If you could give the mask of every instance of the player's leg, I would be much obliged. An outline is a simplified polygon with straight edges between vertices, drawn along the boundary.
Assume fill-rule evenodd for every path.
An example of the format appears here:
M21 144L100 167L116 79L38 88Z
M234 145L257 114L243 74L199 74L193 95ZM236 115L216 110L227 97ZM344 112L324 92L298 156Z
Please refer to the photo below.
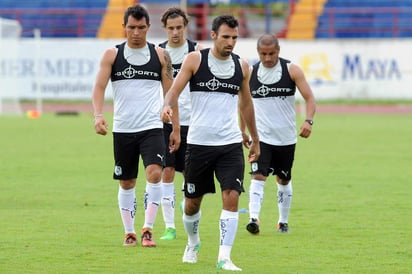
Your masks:
M214 151L204 146L188 145L185 161L185 180L186 182L184 186L185 200L183 214L183 224L188 237L188 240L182 260L185 263L196 263L201 244L199 228L201 217L201 212L200 208L202 200L204 194L209 193L215 193L213 169L211 167ZM204 163L210 163L208 165Z
M292 169L294 158L295 149L295 145L285 146L279 147L279 151L277 159L279 159L277 166L278 166L276 173L278 206L279 216L277 227L277 231L281 233L285 233L289 232L289 228L288 221L292 200L293 193L291 177L292 177Z
M154 129L143 132L140 141L140 146L141 156L145 167L146 175L146 185L144 197L145 213L145 221L142 230L142 246L147 247L154 247L156 245L153 239L152 231L161 200L162 192L160 183L162 174L162 168L164 164L164 151L165 153L163 130L161 129Z
M266 179L270 168L271 158L271 150L270 146L266 144L261 142L260 144L261 150L261 154L257 162L253 162L251 165L251 171L252 177L248 193L249 203L249 215L250 219L248 224L246 225L246 229L252 234L258 234L260 231L260 222L259 217L264 197L264 188Z
M242 146L241 144L223 146L222 153L216 162L216 177L220 184L222 192L222 198L223 204L220 219L220 243L217 264L217 269L232 270L242 270L234 265L231 259L231 252L238 226L239 218L238 205L240 193L244 191L243 185L244 171L244 158Z
M161 200L163 219L165 223L166 228L164 233L160 239L163 240L171 240L176 238L176 230L174 218L175 218L175 209L176 197L174 185L174 181L175 171L174 167L167 166L163 170L162 181L161 185L162 189L162 196Z
M164 234L159 238L162 240L171 240L176 238L176 231L174 218L176 217L174 215L176 199L174 184L175 170L175 159L176 153L169 153L169 138L172 131L172 124L165 123L163 128L164 132L165 150L165 166L163 170L161 187L162 189L162 196L161 200L162 210L163 219L165 224L165 230Z
M114 152L115 166L113 176L113 178L119 180L118 200L118 204L123 225L125 232L125 237L123 245L128 246L134 246L137 244L137 240L134 225L135 221L136 207L137 207L136 200L135 188L138 171L138 160L139 152L134 141L134 137L130 134L122 134L114 133L113 136Z

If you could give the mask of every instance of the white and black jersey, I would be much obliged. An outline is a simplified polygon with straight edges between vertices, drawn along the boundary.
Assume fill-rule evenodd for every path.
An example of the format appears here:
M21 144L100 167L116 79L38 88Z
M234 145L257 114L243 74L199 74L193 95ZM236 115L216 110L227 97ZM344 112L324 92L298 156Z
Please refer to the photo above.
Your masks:
M114 107L113 128L113 132L139 132L145 130L156 128L163 128L163 124L160 118L160 112L162 105L162 99L160 95L161 83L161 64L154 45L149 43L144 47L140 49L130 49L125 42L116 46L118 50L114 63L112 67L111 79L113 90Z
M297 143L296 122L295 99L296 86L295 82L290 78L289 69L290 61L279 57L279 61L275 67L271 68L266 68L259 62L254 65L250 81L250 89L254 104L256 123L260 141L272 145L281 146L293 144Z
M176 48L168 46L166 41L158 45L166 49L169 53L171 58L173 70L173 77L175 77L180 70L184 59L189 52L195 51L197 43L190 40L186 40L187 42L180 47ZM190 122L191 104L190 102L189 85L186 86L179 96L178 104L179 112L179 120L181 126L188 126Z
M242 139L238 123L238 94L243 78L242 68L240 63L239 56L233 54L226 60L219 60L212 55L209 49L200 50L201 62L198 70L192 77L190 81L190 91L192 107L191 121L188 134L188 144L192 144L214 146L231 144L241 142Z

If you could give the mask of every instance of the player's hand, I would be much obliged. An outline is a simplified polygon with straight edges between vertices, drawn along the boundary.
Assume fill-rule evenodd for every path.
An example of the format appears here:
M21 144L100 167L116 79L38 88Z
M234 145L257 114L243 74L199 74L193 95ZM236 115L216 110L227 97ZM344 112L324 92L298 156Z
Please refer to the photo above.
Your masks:
M259 142L253 142L253 140L250 144L248 157L248 161L249 163L257 161L260 155L260 146Z
M312 129L312 125L308 124L310 123L304 122L303 123L301 127L300 126L300 131L299 136L304 138L308 138L310 136Z
M178 131L173 130L170 135L169 138L169 153L173 153L177 151L178 150L180 146L181 140L180 132Z
M98 134L102 135L106 135L108 132L108 124L104 118L105 117L95 117L94 124L95 132Z
M243 131L242 134L242 143L248 150L250 147L251 143L249 135Z
M170 123L172 121L173 111L171 107L167 105L165 105L162 110L160 116L161 116L161 120L165 123Z

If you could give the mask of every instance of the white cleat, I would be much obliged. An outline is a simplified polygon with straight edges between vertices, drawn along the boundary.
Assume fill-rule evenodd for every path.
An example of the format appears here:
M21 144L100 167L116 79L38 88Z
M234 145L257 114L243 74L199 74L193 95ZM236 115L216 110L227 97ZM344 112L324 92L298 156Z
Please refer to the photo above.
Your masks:
M232 271L242 271L242 269L233 264L234 263L230 260L227 259L225 260L218 261L217 265L217 269L227 270Z
M192 246L187 245L183 256L182 261L184 263L197 263L197 258L200 248L201 244L199 243L198 245Z

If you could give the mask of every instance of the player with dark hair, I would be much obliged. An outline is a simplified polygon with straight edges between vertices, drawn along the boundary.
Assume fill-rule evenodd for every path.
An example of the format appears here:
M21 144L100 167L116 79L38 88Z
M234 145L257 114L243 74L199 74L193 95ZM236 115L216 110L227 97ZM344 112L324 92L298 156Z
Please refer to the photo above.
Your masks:
M164 161L165 147L163 129L163 124L159 117L162 105L161 90L167 91L171 85L173 80L171 60L168 52L161 48L147 42L146 36L150 27L149 16L146 10L139 4L126 9L123 26L127 40L113 48L107 49L102 57L93 92L92 100L95 119L94 127L97 134L106 135L108 130L108 124L103 115L104 93L109 80L112 82L114 107L113 131L114 159L115 163L113 179L119 180L118 201L121 217L125 231L124 246L133 246L137 244L136 232L134 226L136 211L136 200L135 187L138 173L139 157L141 156L145 167L146 183L144 198L145 218L141 236L141 245L145 247L151 247L156 245L153 239L152 230L157 213L161 198L161 187L160 183ZM179 145L177 135L175 146Z
M183 63L180 71L166 95L162 115L164 122L172 119L173 129L178 127L176 116L178 116L178 97L188 82L190 82L190 93L192 106L191 119L187 140L187 148L185 166L185 204L183 218L184 227L188 236L188 241L182 261L186 263L196 263L201 244L199 232L199 228L201 217L201 203L204 195L208 193L215 193L214 175L220 184L223 205L220 216L220 240L217 269L237 271L242 270L231 261L231 252L236 234L239 218L238 207L239 197L243 190L244 164L245 166L242 144L242 136L239 128L238 119L239 111L251 134L251 140L248 158L249 162L256 161L259 156L259 139L255 123L254 110L249 88L249 67L247 61L234 54L233 50L238 38L238 22L233 16L223 15L214 19L211 34L213 47L189 53Z
M179 149L171 154L168 149L169 141L169 137L173 130L171 123L164 123L164 129L166 146L165 159L165 166L162 177L162 197L161 201L163 217L166 227L164 234L160 239L171 240L176 238L176 231L174 217L176 198L174 184L175 172L184 172L184 160L186 148L186 141L190 118L191 106L190 101L189 86L187 85L179 97L179 109L180 129L181 141ZM162 16L161 21L169 39L158 45L169 52L172 61L173 71L174 78L179 71L184 58L188 53L202 48L199 44L193 41L186 39L187 26L189 21L188 17L184 11L177 7L173 7L166 10Z

